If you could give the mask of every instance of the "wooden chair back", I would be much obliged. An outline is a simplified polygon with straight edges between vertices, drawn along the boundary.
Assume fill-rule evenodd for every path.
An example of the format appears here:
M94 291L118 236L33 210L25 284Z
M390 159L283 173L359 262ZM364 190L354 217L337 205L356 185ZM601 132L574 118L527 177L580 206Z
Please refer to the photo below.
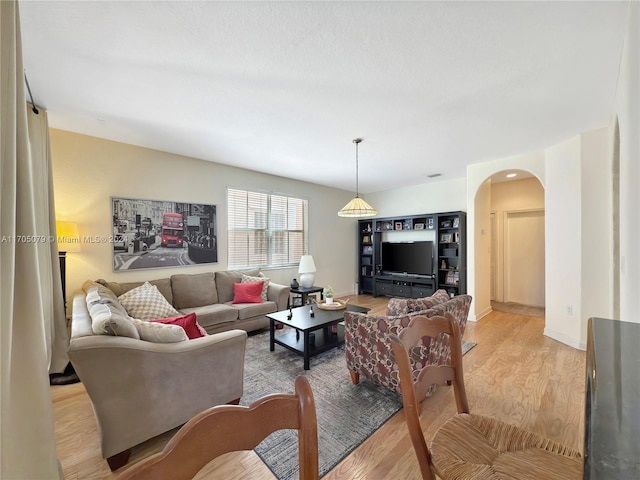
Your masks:
M430 480L436 479L431 462L431 455L420 424L420 411L422 402L433 385L449 385L453 383L458 413L470 413L465 389L462 362L462 342L458 326L452 314L446 312L445 316L428 317L419 315L414 317L406 328L400 331L399 335L392 335L390 339L398 366L404 411L411 439L417 456L423 479ZM436 338L441 334L449 335L451 365L427 365L417 373L417 378L413 375L410 357L411 349L422 341L424 337Z
M212 460L228 452L253 449L264 439L277 430L286 429L298 429L298 439L300 471L299 476L300 480L315 480L319 479L317 421L314 398L310 385L305 377L300 376L295 379L295 394L272 394L257 400L249 406L227 405L213 407L197 415L185 424L168 443L163 451L133 465L121 474L120 480L190 480Z

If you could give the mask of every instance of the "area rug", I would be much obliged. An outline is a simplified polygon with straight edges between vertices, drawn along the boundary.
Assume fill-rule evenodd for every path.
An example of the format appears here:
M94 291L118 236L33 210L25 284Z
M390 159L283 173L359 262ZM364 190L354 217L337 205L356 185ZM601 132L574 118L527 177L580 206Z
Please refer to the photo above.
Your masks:
M358 385L353 385L346 365L344 344L310 359L310 371L303 370L303 357L277 345L274 352L269 352L269 332L264 332L249 336L246 350L244 380L244 393L241 404L248 405L260 397L273 393L293 393L295 376L303 375L308 379L313 391L317 410L320 477L327 473L398 411L402 406L401 397L364 379ZM279 480L298 479L298 456L297 431L283 430L274 433L256 447L256 452ZM475 344L464 342L463 353L471 349ZM276 333L285 333L285 329Z

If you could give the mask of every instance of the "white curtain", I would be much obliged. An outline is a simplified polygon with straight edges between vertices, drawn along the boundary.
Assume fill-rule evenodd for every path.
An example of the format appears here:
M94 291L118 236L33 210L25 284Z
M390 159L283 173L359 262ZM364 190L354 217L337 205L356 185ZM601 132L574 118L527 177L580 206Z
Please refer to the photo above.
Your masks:
M7 480L37 479L42 480L63 478L56 456L53 417L48 374L53 351L51 343L56 337L56 296L61 297L61 291L54 291L54 252L56 247L49 244L51 205L48 157L36 159L31 153L24 81L18 4L14 1L0 1L0 253L0 478Z

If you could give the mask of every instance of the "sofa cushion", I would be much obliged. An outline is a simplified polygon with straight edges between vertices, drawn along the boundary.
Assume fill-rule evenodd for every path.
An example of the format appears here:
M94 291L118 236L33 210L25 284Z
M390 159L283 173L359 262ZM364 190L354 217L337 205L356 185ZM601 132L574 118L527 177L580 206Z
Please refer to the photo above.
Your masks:
M261 296L263 302L268 300L267 296L270 280L271 279L261 274L258 276L250 276L243 273L241 283L246 283L263 282L263 286Z
M446 302L450 300L448 293L442 289L438 289L432 296L414 299L412 298L391 298L387 305L386 315L391 316L402 315L426 310L435 306Z
M233 306L237 309L238 315L238 320L243 320L258 316L262 316L267 314L277 312L277 307L276 303L271 301L259 303L251 303L237 304Z
M234 322L238 320L238 314L239 310L228 305L222 304L213 304L199 307L186 308L181 310L181 313L185 314L190 313L195 313L199 324L206 329L211 326L226 323Z
M216 288L215 277L214 273L210 272L199 274L178 274L171 276L171 286L173 293L173 304L176 309L180 309L203 306L218 303L218 296Z
M145 282L144 284L129 291L118 297L119 301L126 310L129 315L134 318L144 320L160 318L174 317L180 315L159 291L155 285Z
M165 324L132 318L131 321L135 326L142 340L157 343L173 343L185 341L189 339L186 332L181 326Z
M96 282L110 289L118 297L131 290L142 285L147 282L130 282L126 283L112 282L108 282L102 279L98 279ZM162 278L164 279L151 280L147 283L154 284L169 303L173 303L173 298L170 278Z
M253 282L249 283L234 283L234 295L233 304L252 303L261 303L263 302L261 294L263 289L264 282Z
M94 334L101 335L124 336L139 339L140 337L136 328L132 323L130 318L120 312L113 304L107 303L97 303L92 305L89 309L92 325L92 330Z
M218 303L225 303L233 301L234 295L233 284L241 282L243 274L250 276L258 276L260 270L254 269L249 270L235 271L219 271L215 272L215 280L218 296Z
M182 327L186 333L189 339L199 338L207 335L206 331L202 327L197 321L196 313L191 313L182 316L150 320L150 321L164 324L175 325Z

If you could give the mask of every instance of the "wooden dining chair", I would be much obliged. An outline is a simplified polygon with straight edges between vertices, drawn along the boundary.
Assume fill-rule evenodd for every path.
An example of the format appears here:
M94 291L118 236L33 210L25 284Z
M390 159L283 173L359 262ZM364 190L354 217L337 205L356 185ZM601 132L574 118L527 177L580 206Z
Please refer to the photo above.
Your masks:
M190 480L210 461L223 454L234 451L254 449L262 440L277 430L288 429L298 430L299 463L299 480L319 480L317 422L315 404L310 384L305 377L300 376L295 379L295 394L271 394L259 399L248 406L224 405L213 407L197 415L185 424L167 444L163 451L149 457L127 469L118 480Z
M510 424L487 417L470 414L465 388L462 364L461 336L455 319L447 312L446 316L417 316L397 335L391 335L392 346L398 365L404 412L409 432L424 480L435 480L437 475L444 480L480 479L485 480L511 479L526 480L582 479L583 462L579 452ZM434 435L430 445L426 442L420 421L420 409L431 385L453 385L458 414L445 422ZM443 333L449 335L451 352L451 365L428 365L418 372L416 377L412 374L410 355L411 349L426 337L434 338Z

